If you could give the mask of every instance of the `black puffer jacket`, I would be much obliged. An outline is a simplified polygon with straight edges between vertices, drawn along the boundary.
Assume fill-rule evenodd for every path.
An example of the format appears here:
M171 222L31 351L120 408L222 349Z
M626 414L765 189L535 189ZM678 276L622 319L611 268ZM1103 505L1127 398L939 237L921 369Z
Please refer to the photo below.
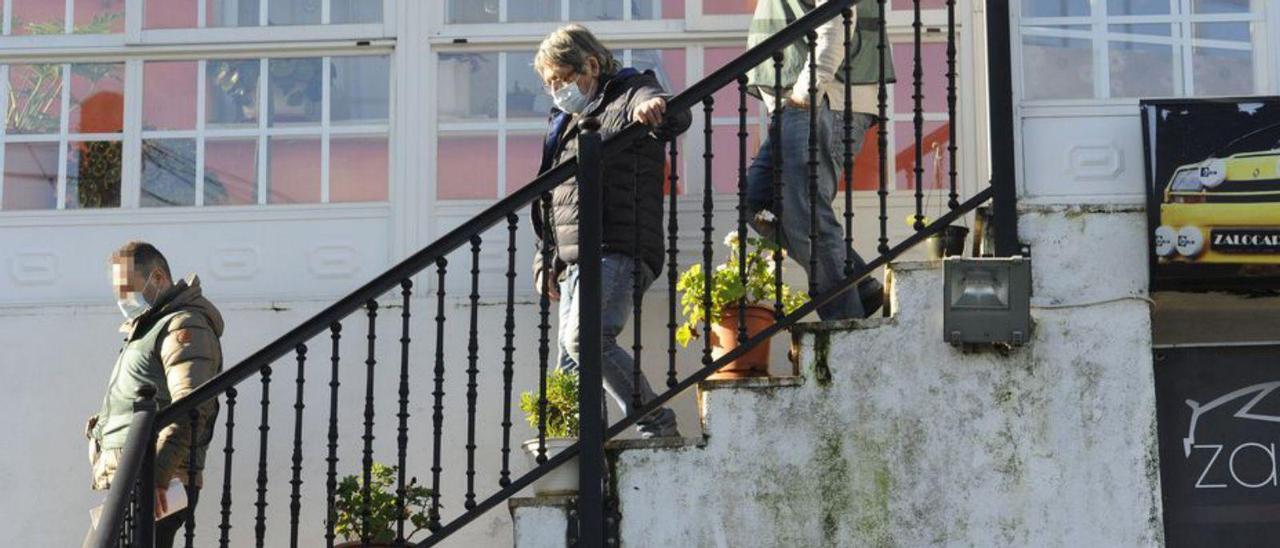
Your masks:
M662 270L664 249L663 198L665 160L663 145L665 140L686 130L690 124L690 113L667 111L661 128L634 142L623 153L604 158L603 173L603 252L633 255L639 241L639 256L655 275ZM607 79L602 79L601 89L581 116L576 116L566 124L555 144L544 151L543 170L576 155L577 122L584 117L595 117L600 121L602 139L607 140L630 123L633 109L647 100L657 97L667 97L653 73L625 69ZM551 219L543 219L541 201L534 201L531 217L540 248L542 239L550 238L555 244L555 268L557 277L566 265L577 263L579 255L580 202L576 178L571 178L553 190L551 201ZM541 253L535 253L534 272L542 268ZM554 110L551 119L552 132L556 130L556 118L564 114Z

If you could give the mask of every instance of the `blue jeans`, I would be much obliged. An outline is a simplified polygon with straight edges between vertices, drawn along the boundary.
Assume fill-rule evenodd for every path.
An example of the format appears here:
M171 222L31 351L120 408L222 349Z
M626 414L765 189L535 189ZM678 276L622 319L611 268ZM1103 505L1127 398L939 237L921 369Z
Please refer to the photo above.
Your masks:
M788 254L807 272L809 295L815 295L837 286L845 279L844 262L846 255L843 228L831 205L836 195L844 162L843 143L844 113L832 110L824 101L817 110L817 201L810 204L809 151L810 111L803 109L784 107L781 113L780 150L782 158L781 175L781 209L774 206L773 171L774 167L773 132L766 136L747 173L747 193L750 216L754 218L759 211L768 209L780 217L781 231L766 223L752 222L753 228L765 238L779 241ZM832 320L864 317L864 311L857 291L850 289L817 309L821 320ZM854 112L852 118L852 153L856 156L861 148L864 134L876 121L870 114ZM815 269L810 268L810 225L813 214L817 216ZM855 251L852 256L854 268L865 267L865 262Z
M609 253L602 257L602 313L603 351L602 376L605 389L626 415L631 413L636 377L633 370L634 362L630 354L618 344L618 338L632 313L634 285L634 259L626 255ZM559 326L560 366L572 370L577 370L580 354L580 335L578 309L579 293L579 269L577 264L571 264L560 281ZM637 428L644 438L678 436L675 413L664 406L638 421ZM638 378L641 401L648 401L656 395L642 373ZM654 280L654 274L643 263L640 267L641 279L640 292L644 292Z

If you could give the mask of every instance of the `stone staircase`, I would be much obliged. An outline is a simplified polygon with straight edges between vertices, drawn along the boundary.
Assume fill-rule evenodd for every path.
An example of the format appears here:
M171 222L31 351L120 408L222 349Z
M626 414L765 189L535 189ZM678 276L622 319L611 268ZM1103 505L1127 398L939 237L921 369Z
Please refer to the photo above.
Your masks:
M795 377L702 383L699 398L704 437L690 440L622 441L609 444L621 515L620 536L624 546L738 547L803 546L1150 546L1163 544L1149 343L1095 347L1075 342L1150 335L1146 304L1124 300L1081 307L1038 307L1034 312L1036 327L1031 344L1008 351L961 351L942 342L942 271L938 263L897 263L889 267L891 318L800 325L792 331L800 365ZM517 548L564 547L569 499L531 499L511 502ZM1039 291L1052 294L1054 271L1035 270ZM1032 268L1054 268L1057 259L1050 257Z

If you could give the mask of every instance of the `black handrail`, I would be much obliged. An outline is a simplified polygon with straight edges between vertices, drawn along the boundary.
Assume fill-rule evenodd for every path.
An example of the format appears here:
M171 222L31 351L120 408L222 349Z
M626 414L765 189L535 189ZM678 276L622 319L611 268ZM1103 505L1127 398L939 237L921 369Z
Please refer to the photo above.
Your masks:
M154 398L157 392L156 387L147 384L138 389L128 436L104 505L92 543L95 548L109 548L114 546L122 531L125 515L143 468L143 462L154 447L151 442L157 411L157 404ZM144 538L150 538L154 520L141 519L138 524ZM140 506L145 514L150 514L153 509L149 506ZM134 433L146 433L141 436Z

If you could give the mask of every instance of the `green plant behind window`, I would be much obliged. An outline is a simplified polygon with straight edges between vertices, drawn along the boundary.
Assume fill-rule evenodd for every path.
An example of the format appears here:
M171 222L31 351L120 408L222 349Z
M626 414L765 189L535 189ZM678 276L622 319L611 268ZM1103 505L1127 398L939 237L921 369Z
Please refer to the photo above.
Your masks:
M717 322L727 307L737 306L740 302L750 305L773 303L776 297L777 263L776 258L779 253L785 259L786 253L775 244L762 238L749 236L744 240L734 231L727 235L724 242L731 250L729 260L717 266L712 275L710 318ZM699 325L707 320L706 291L706 279L701 263L696 263L681 273L677 285L686 322L677 329L676 338L685 347L694 338L699 337ZM791 313L809 300L805 293L793 291L788 285L782 284L782 300L785 313ZM746 256L745 279L740 274L740 249L744 244L749 246Z
M579 377L576 372L557 368L548 373L546 381L547 414L546 427L546 436L554 438L576 438L579 434L579 416L578 411ZM529 425L536 430L539 425L539 399L536 391L528 391L521 394L520 408L525 414Z
M428 508L433 492L428 488L417 484L417 479L413 478L405 485L404 508L398 508L396 490L398 468L375 462L372 466L369 499L370 512L368 537L374 542L391 542L395 540L397 520L402 515L413 528L406 536L406 541L428 527ZM335 505L336 510L335 533L348 540L360 539L364 521L363 511L365 499L362 491L363 485L362 476L353 474L343 478L337 487Z

